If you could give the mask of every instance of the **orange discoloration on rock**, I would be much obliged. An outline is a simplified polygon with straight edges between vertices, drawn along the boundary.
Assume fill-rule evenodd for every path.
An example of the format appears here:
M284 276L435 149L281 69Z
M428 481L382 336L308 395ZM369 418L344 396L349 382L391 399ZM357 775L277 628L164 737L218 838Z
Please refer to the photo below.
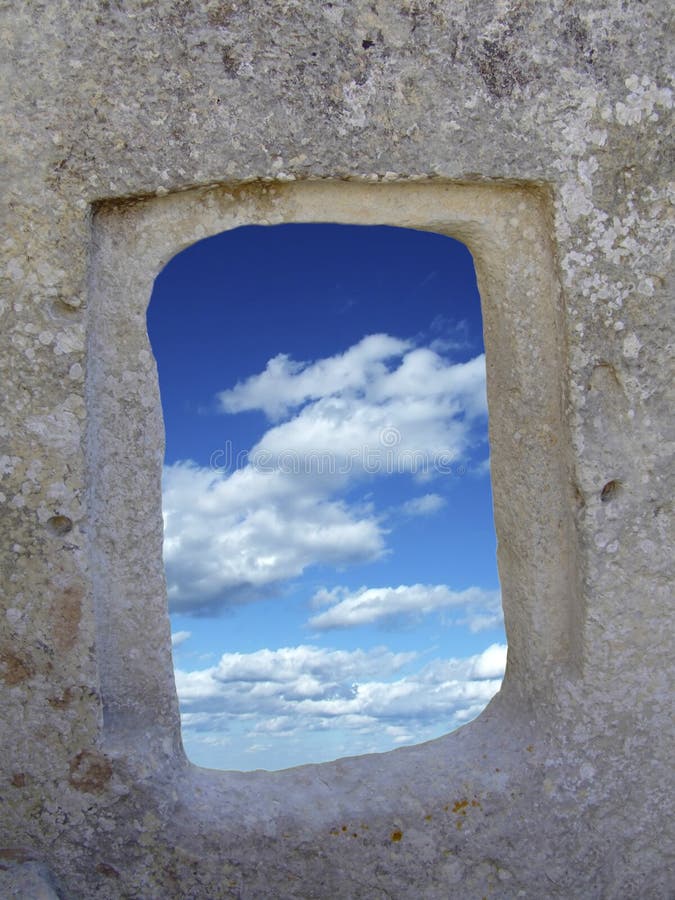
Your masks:
M96 871L102 875L110 878L119 879L120 875L118 871L112 866L106 863L101 862L96 865Z
M28 661L8 650L0 653L0 676L7 685L12 686L17 685L31 678L34 674L34 670Z
M112 775L112 766L108 758L98 752L83 750L70 761L70 769L69 782L77 790L90 793L98 793L104 790Z
M55 696L48 698L48 702L51 707L57 709L64 709L71 704L75 692L73 688L69 687L59 696Z
M59 596L54 599L52 607L53 621L53 639L55 649L60 652L67 652L73 648L77 640L82 612L83 589L77 585L65 589Z

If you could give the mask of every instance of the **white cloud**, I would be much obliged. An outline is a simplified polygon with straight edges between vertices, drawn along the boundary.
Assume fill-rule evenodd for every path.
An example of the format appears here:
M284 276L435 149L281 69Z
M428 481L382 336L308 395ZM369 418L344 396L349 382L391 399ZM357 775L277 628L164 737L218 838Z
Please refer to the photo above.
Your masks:
M301 575L307 566L318 563L339 566L371 560L381 555L385 549L381 527L367 507L351 509L341 501L328 499L310 485L278 472L262 473L249 467L229 475L186 462L165 467L163 487L164 531L164 555L171 611L212 612L219 607L247 602L269 595L280 588L281 583Z
M341 394L351 389L363 389L364 385L387 372L385 360L399 356L410 347L410 342L398 339L382 334L368 335L344 353L311 363L294 361L287 354L280 354L270 360L263 372L237 384L234 388L220 392L218 397L222 410L229 413L258 409L263 410L270 419L278 419L310 400Z
M394 653L381 646L366 652L360 649L348 651L327 649L309 645L301 645L273 650L265 648L251 653L224 653L218 664L207 669L186 673L177 670L176 675L180 699L186 702L237 692L278 695L296 700L323 697L352 692L354 681L379 674L392 674L417 657L416 652Z
M498 607L496 603L491 611L483 612L473 610L469 615L456 619L453 624L459 626L467 626L472 633L477 633L483 631L503 626L503 614L500 602Z
M416 517L421 516L430 515L438 511L446 505L446 500L438 494L430 493L412 499L406 502L401 506L400 510L404 515Z
M259 408L275 419L291 416L268 430L251 451L247 465L234 471L214 470L185 461L165 467L163 489L165 532L164 553L171 610L201 613L270 596L312 565L321 564L339 567L374 560L386 552L384 518L366 504L348 503L340 497L356 481L403 471L426 479L451 472L451 466L485 440L485 363L483 355L459 365L446 361L439 353L384 334L369 335L342 354L311 362L296 362L283 355L270 360L265 370L219 395L222 409L232 412ZM444 500L431 492L402 506L404 515L428 515L440 508Z
M397 368L388 370L384 365L357 385L353 379L343 389L318 396L288 420L269 429L250 453L254 462L271 468L301 461L300 470L306 473L315 471L310 461L318 456L332 461L332 473L346 480L358 477L408 472L432 476L452 473L452 465L467 457L474 447L485 441L485 361L483 354L465 363L451 364L430 349L416 348L404 353ZM279 378L278 392L293 393L295 375L290 372Z
M477 678L502 678L504 674L506 664L507 650L506 645L496 644L492 644L477 657L473 669L473 676Z
M172 647L176 648L182 644L190 638L192 633L189 631L181 630L171 634L171 643Z
M217 666L190 672L177 670L176 677L187 743L204 739L214 743L227 743L227 735L240 734L251 743L272 736L278 741L288 741L317 732L351 733L343 752L361 752L434 737L474 716L498 690L505 666L506 646L494 644L481 653L462 659L436 659L415 671L410 671L418 656L413 653L394 653L382 646L371 650L338 651L305 645L274 650L266 649L247 654L224 654Z
M312 602L316 607L330 606L327 610L310 618L309 625L317 630L348 628L404 618L416 619L433 612L450 609L461 610L466 614L461 623L470 625L473 620L479 620L483 623L481 627L491 627L495 616L499 623L501 610L499 592L472 587L462 591L452 591L445 585L414 584L395 587L361 588L353 592L343 587L336 587L331 590L322 589L314 595Z

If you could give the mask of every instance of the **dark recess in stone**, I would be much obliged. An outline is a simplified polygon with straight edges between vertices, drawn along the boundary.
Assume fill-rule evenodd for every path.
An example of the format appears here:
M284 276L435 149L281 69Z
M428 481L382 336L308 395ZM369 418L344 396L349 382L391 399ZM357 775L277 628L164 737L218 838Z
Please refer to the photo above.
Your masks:
M614 479L607 482L602 489L600 497L602 503L608 502L616 496L621 486L621 481Z
M48 531L57 536L63 535L71 531L73 527L73 522L69 517L62 515L56 515L49 518L46 523Z

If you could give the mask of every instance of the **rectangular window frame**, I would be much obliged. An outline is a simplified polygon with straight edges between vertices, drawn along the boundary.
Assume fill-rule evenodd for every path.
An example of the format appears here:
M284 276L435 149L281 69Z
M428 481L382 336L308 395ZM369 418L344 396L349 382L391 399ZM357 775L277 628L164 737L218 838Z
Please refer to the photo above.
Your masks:
M172 662L162 554L161 475L163 456L163 425L156 368L146 333L145 314L155 277L172 256L199 239L242 225L311 222L391 225L437 232L465 242L474 257L481 298L486 356L492 479L500 577L509 651L501 701L540 709L554 702L566 673L578 665L581 644L569 442L564 420L564 343L560 292L551 237L550 197L538 187L425 183L371 184L327 181L216 186L131 202L98 204L93 219L88 310L87 453L91 567L97 628L97 652L103 709L103 740L109 751L184 765Z

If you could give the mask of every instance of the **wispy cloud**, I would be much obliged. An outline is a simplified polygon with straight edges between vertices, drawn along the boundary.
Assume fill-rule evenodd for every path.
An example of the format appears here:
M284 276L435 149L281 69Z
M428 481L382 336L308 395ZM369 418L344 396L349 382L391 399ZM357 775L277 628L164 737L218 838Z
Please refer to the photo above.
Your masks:
M429 331L431 339L429 345L431 349L441 354L461 350L466 351L471 345L469 321L463 319L458 321L442 315L437 315L432 321Z
M315 607L329 606L327 610L311 617L308 624L315 630L342 629L404 619L417 620L426 615L443 610L454 610L460 617L457 621L470 626L472 621L479 622L480 626L471 630L493 627L501 621L501 605L499 592L472 587L462 591L453 591L445 585L413 584L394 587L361 588L354 592L342 587L336 587L330 590L322 589L313 596L312 603Z
M180 630L171 634L171 643L172 647L176 648L181 645L191 637L191 631Z
M406 502L400 507L400 511L403 515L415 517L431 515L437 512L446 505L446 500L440 495L433 493L429 493L412 499Z

